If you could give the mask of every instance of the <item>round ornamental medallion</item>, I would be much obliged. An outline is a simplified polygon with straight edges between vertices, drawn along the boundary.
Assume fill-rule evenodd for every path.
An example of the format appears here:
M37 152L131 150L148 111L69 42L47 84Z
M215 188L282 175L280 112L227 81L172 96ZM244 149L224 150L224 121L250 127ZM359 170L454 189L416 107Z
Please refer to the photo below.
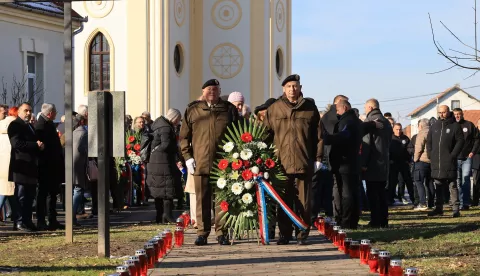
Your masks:
M240 5L237 0L217 0L213 6L211 12L211 17L214 24L218 27L222 29L231 29L235 27L240 21L242 16L242 10Z
M275 11L275 15L276 25L278 31L281 32L283 31L285 24L286 17L285 12L285 8L283 2L279 0L276 5Z
M235 77L241 70L243 66L243 55L240 49L236 45L229 43L224 43L216 46L211 52L209 60L210 69L218 78L227 79Z
M186 11L185 2L184 0L175 0L174 5L174 17L177 25L180 27L182 26L185 20L185 15Z
M464 133L468 132L468 129L467 128L463 128L463 132L466 132Z
M114 1L85 1L84 4L85 11L89 14L88 15L94 18L102 18L108 15L112 10L114 5Z

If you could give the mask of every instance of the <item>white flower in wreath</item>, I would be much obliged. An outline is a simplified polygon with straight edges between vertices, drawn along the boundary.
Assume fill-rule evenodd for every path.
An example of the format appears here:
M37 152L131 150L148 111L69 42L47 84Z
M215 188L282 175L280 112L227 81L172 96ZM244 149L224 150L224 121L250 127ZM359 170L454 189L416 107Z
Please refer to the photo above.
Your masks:
M269 179L269 173L267 172L265 172L263 176L265 179Z
M266 143L262 142L258 142L257 145L258 149L262 150L267 148L268 147Z
M253 182L249 181L248 181L244 183L244 186L246 190L250 190L253 186Z
M224 151L228 153L232 151L234 148L235 144L232 142L227 142L223 147Z
M253 217L254 213L250 210L249 210L245 212L245 216L248 217Z
M224 178L219 178L217 181L217 186L219 189L223 189L226 186L227 182Z
M247 204L247 205L252 203L253 202L253 198L251 194L249 193L245 193L242 197L242 199L243 203Z
M253 152L249 149L243 149L240 153L241 160L242 159L244 160L248 160L253 156Z
M240 183L237 182L233 184L231 190L235 195L240 195L243 191L243 185Z
M234 152L232 156L234 159L238 159L239 157L239 153L235 152L235 154Z
M251 168L251 172L254 174L258 174L259 172L259 168L256 166L255 166Z

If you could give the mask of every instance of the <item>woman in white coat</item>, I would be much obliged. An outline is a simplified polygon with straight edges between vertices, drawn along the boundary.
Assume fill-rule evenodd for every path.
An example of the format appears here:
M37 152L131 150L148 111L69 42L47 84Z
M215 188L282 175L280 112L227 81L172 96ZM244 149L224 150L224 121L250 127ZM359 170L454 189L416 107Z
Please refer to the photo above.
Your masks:
M7 131L9 125L17 116L18 108L14 107L9 109L8 115L5 119L0 121L0 160L4 160L0 164L0 209L1 211L7 199L11 209L11 217L14 222L14 231L16 227L16 220L18 209L18 204L17 199L14 195L15 186L14 182L8 182L9 167L9 163L11 151L11 146Z

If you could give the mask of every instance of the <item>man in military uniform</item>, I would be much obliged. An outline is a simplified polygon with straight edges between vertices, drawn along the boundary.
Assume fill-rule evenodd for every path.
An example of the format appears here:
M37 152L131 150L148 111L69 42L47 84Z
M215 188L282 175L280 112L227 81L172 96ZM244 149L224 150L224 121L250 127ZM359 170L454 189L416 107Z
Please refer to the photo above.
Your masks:
M217 157L216 153L219 145L229 125L240 118L235 106L229 102L220 99L220 85L217 79L210 79L202 87L203 99L189 104L186 110L180 132L180 141L181 151L184 158L189 173L194 175L194 180L196 200L196 206L197 238L194 244L199 246L207 244L207 238L211 230L212 190L209 177L213 164ZM222 228L221 220L220 208L215 208L215 229L219 245L227 245L229 242Z
M277 149L281 149L277 153L279 159L286 172L288 179L285 196L285 201L290 208L294 208L305 223L310 224L310 199L312 191L311 185L313 173L321 167L323 148L323 143L321 139L321 132L320 117L318 109L313 100L304 98L301 91L300 76L295 74L287 77L282 83L284 94L267 109L263 122L273 135L274 143ZM276 244L283 245L289 244L292 234L292 223L283 210L278 211L278 220L280 231L280 237ZM309 226L307 231L297 231L297 243L304 246L309 233Z

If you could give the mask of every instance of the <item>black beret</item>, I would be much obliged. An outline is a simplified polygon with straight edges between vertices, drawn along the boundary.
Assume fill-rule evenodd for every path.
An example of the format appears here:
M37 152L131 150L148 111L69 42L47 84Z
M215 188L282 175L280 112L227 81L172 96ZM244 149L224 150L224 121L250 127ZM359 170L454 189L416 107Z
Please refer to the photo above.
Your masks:
M216 79L211 79L207 81L203 84L202 89L204 89L209 86L217 86L219 85L219 81Z
M285 86L285 84L292 81L296 81L299 82L300 80L300 76L296 74L292 74L294 75L291 75L285 78L282 83L282 86Z
M268 107L269 107L275 102L276 102L277 99L273 98L269 98L265 103L261 105L256 107L254 110L254 114L257 115L258 112L261 111L268 109Z

